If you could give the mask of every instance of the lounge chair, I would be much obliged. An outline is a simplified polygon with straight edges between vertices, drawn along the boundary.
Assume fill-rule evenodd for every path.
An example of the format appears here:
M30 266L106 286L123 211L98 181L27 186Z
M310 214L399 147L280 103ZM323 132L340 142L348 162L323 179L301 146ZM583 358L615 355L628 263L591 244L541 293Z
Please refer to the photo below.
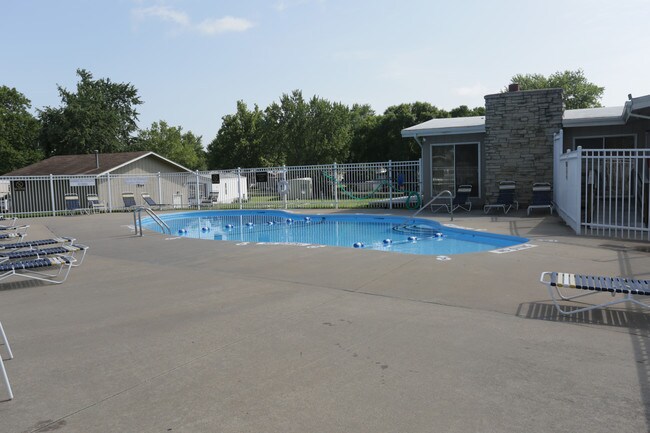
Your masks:
M27 228L30 226L14 226L4 230L0 230L0 241L6 241L11 240L18 239L22 241L27 233Z
M135 200L135 194L132 192L123 192L122 194L122 198L124 203L124 207L128 209L129 208L136 207L137 205L136 201Z
M8 396L8 401L14 398L13 394L4 363L5 359L0 352L0 375L2 376ZM13 359L13 354L11 350L10 346L1 322L0 323L0 336L2 345L4 346L7 353L7 360Z
M53 238L11 243L5 244L0 244L0 251L7 251L23 249L31 249L42 246L60 244L64 245L73 243L76 240L73 238L63 237L61 238Z
M81 207L80 200L78 194L74 193L66 193L64 198L65 200L66 209L69 214L82 213L89 214L89 209Z
M87 197L87 202L93 212L99 211L102 212L106 212L107 208L106 203L101 201L100 200L97 194L88 194Z
M76 259L76 261L72 266L76 267L82 264L89 246L78 244L65 244L63 245L54 247L42 248L22 249L5 252L0 252L0 263L13 260L39 259L45 257L56 255L65 255L70 256ZM81 258L77 260L76 256L77 252L81 254Z
M76 261L73 257L67 256L56 256L23 261L12 261L0 263L0 281L13 276L21 278L33 279L58 284L62 283L66 280L72 266ZM42 272L47 269L57 270L55 273L50 273Z
M516 188L516 181L500 181L499 184L499 194L497 198L495 203L491 204L486 204L484 207L484 212L487 213L494 208L501 208L506 215L513 206L518 210L519 205L515 198Z
M566 315L576 314L621 303L630 302L646 308L650 308L650 304L643 303L632 296L635 295L650 296L650 280L640 280L620 277L590 276L576 274L552 272L543 272L540 277L540 282L547 285L548 291L555 306L559 313ZM571 300L595 294L600 292L607 292L614 296L619 293L625 296L610 301L575 309L563 309L558 300ZM567 288L587 291L588 292L570 296L566 296L562 293L561 288Z
M10 226L0 225L0 230L1 232L22 231L26 232L29 227L31 226L27 225L14 225Z
M7 217L3 215L0 215L0 223L5 226L12 226L16 225L17 221L17 218L15 217ZM6 224L9 222L11 222L11 224Z
M149 193L145 192L144 192L140 194L142 198L145 202L150 208L156 208L160 210L164 207L168 207L171 205L166 204L162 204L156 203L150 195Z
M449 202L445 201L446 202L433 203L431 206L431 210L433 213L437 212L442 209L446 209L449 214L459 208L467 211L471 211L472 204L469 199L472 189L472 185L466 184L464 185L460 185L457 189L456 194L451 202L451 209Z
M527 215L530 215L531 210L536 209L544 209L548 208L553 215L552 193L552 189L550 183L544 182L546 183L533 183L533 195L530 204L527 209Z

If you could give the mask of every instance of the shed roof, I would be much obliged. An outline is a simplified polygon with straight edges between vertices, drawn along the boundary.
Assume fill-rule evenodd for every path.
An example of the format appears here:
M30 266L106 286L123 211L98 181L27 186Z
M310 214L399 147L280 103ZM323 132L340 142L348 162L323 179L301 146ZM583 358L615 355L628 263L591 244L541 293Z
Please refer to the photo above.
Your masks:
M192 171L151 151L138 151L134 152L113 153L74 155L62 155L54 156L23 168L7 173L3 176L21 176L58 175L102 175L146 157L152 157L158 159L178 168L181 171ZM96 160L97 155L99 159L99 167Z

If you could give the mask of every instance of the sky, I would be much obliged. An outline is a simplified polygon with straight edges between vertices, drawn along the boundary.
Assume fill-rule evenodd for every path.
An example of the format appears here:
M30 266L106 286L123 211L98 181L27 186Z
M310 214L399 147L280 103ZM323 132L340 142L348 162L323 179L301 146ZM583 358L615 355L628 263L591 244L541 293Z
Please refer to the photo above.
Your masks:
M588 80L606 88L601 103L606 106L622 106L629 95L650 95L650 0L546 0L542 1L472 0L119 0L0 0L0 84L15 88L31 100L33 110L62 105L57 85L74 92L78 79L76 69L86 69L95 77L134 85L144 103L138 107L140 129L161 120L202 137L204 147L217 135L223 116L234 113L239 99L252 108L255 103L262 109L297 88L307 100L315 95L333 102L369 104L378 115L391 105L421 101L448 110L461 105L484 106L484 95L501 92L516 74L539 73L547 76L558 71L582 69Z

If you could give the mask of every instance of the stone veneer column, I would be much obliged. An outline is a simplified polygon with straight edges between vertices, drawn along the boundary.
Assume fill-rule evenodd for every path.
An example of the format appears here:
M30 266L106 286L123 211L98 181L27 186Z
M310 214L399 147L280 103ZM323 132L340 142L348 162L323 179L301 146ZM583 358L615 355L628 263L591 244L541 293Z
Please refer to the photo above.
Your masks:
M498 182L504 180L513 180L517 182L517 197L521 207L530 201L532 194L532 183L537 182L548 182L552 184L553 178L553 135L561 129L563 112L562 89L545 89L539 90L509 92L485 96L486 119L485 124L486 129L484 147L484 188L487 200L494 201L498 193Z

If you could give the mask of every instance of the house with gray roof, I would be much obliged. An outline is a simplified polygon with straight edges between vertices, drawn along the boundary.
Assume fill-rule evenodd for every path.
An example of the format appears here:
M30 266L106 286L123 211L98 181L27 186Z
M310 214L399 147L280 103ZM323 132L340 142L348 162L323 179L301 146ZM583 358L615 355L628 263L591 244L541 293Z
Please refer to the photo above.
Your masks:
M65 209L64 200L65 194L76 193L83 207L87 206L86 200L88 194L95 194L112 209L122 205L122 192L133 192L139 201L142 192L151 193L157 201L171 203L173 196L163 197L155 192L166 191L176 192L187 189L188 184L194 185L197 183L188 181L188 175L193 174L192 170L150 151L73 155L57 155L0 176L0 180L9 185L9 190L11 209L5 209L15 213L28 213L51 208L55 210Z
M564 110L561 89L549 89L522 91L513 91L485 96L485 116L433 119L402 130L402 137L414 139L421 147L422 162L423 196L426 202L443 190L455 191L460 184L471 184L473 201L481 204L497 195L499 180L516 180L520 204L526 204L531 198L532 184L536 182L553 182L554 143L561 140L563 151L576 149L579 145L584 149L639 149L650 148L650 95L635 98L630 95L622 106L571 110Z

